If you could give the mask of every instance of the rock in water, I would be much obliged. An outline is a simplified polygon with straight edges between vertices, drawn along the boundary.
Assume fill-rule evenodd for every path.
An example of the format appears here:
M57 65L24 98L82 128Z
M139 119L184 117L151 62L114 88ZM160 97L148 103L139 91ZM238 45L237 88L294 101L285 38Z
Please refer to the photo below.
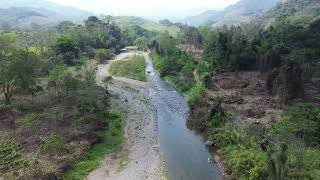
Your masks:
M205 145L208 146L213 146L214 144L214 142L207 140L209 141L206 141Z

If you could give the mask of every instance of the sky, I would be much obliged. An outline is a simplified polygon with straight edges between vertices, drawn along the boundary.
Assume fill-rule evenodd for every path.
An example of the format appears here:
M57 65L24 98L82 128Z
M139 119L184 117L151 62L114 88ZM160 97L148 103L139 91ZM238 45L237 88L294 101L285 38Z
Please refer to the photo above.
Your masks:
M59 4L77 7L77 8L90 11L98 14L121 15L126 15L137 16L156 19L171 18L171 19L178 18L182 18L188 16L197 14L207 10L221 10L227 6L235 3L240 0L49 0Z

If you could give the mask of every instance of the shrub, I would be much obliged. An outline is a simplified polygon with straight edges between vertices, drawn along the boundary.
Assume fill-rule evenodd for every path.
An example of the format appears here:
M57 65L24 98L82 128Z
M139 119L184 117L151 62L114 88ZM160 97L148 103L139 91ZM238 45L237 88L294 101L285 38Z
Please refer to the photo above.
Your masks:
M112 57L113 51L110 49L96 49L95 52L95 58L99 60L102 63L108 60Z
M224 114L220 112L216 112L208 123L208 127L211 128L216 128L220 126L221 124L225 122L227 118Z
M262 179L266 178L268 174L267 159L267 155L261 150L259 145L255 139L249 136L243 132L236 128L231 127L228 123L222 127L217 129L214 135L219 148L219 152L223 155L224 159L224 163L228 169L232 171L236 177L240 178L249 179Z
M165 64L165 58L161 57L162 56L155 54L157 53L153 53L152 56L152 57L154 64L155 67L162 77L163 77L168 74L166 73L168 72L166 72L168 68L167 69L167 64Z
M298 150L293 150L289 153L288 162L289 169L288 172L288 177L291 179L316 179L319 177L320 173L320 150L318 149L296 149Z
M193 86L189 92L187 94L187 98L189 103L195 103L202 99L205 95L206 94L206 90L205 86L202 82L198 82L195 86Z

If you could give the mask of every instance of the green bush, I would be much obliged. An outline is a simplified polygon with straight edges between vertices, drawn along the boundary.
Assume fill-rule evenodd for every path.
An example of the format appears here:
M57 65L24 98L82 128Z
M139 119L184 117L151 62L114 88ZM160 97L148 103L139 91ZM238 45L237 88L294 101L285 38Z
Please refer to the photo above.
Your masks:
M44 154L55 155L60 155L64 153L65 153L66 150L64 146L63 141L64 140L63 136L59 135L49 135L40 146L40 152Z
M216 128L218 127L226 121L227 117L226 118L224 114L220 112L216 112L208 123L208 127L211 128Z
M218 152L222 154L224 158L224 163L228 170L232 171L235 176L239 178L250 179L264 179L267 177L268 173L267 161L267 157L266 153L261 150L259 145L255 139L249 136L237 129L232 127L228 123L222 127L217 129L214 135L214 139L215 138L219 148Z
M112 57L113 53L114 52L110 49L96 49L95 52L95 58L99 60L102 63L108 60Z
M320 150L318 149L294 149L296 150L292 150L289 154L288 161L288 178L291 179L318 179L320 176Z
M155 67L160 74L160 76L164 77L166 75L166 71L167 67L165 63L165 59L164 58L160 56L155 53L154 54L153 52L152 57L154 64Z
M205 85L201 82L199 82L194 86L193 86L189 92L187 94L187 98L189 103L195 103L202 99L206 94L206 89Z

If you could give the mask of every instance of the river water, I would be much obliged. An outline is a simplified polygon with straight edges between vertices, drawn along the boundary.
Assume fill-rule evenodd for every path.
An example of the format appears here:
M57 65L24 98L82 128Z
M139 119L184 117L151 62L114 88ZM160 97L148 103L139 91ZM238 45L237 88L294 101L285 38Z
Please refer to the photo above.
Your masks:
M186 100L163 80L161 79L159 75L155 70L152 61L146 53L145 58L147 62L147 71L151 82L150 93L149 95L152 103L157 110L158 125L159 129L160 145L161 154L165 164L169 180L218 180L223 179L216 165L208 162L210 156L204 142L201 137L197 135L186 127L186 121L188 110L188 106Z

